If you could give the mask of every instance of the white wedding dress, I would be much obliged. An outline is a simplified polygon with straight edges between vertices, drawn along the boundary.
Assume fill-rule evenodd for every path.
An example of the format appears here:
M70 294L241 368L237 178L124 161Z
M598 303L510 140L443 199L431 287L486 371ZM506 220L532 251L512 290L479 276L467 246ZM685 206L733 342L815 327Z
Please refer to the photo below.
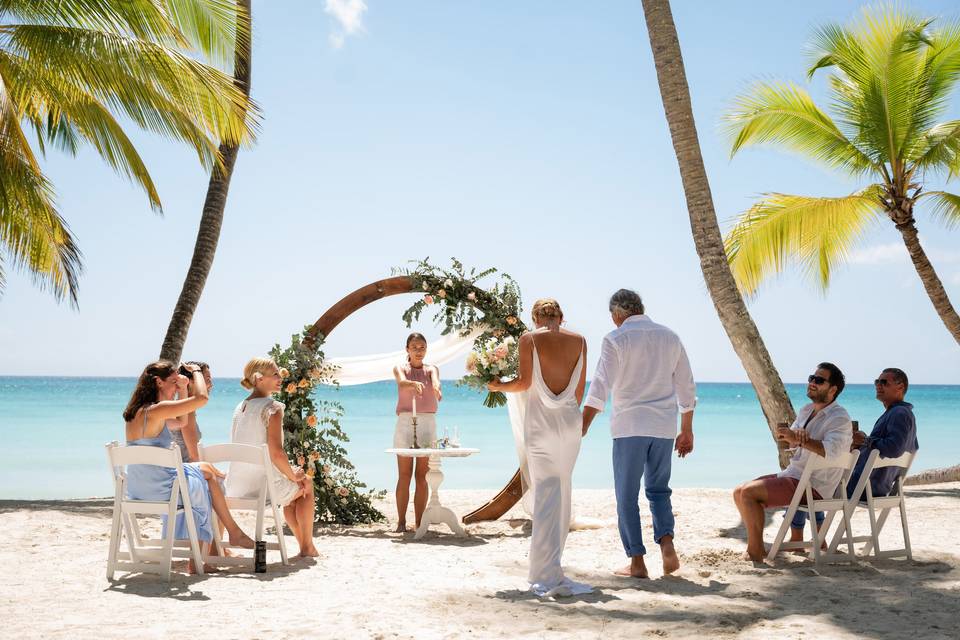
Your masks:
M572 473L581 445L582 419L575 393L584 361L582 350L567 387L559 394L553 394L543 379L535 342L533 352L533 372L530 389L524 394L523 421L524 445L534 500L531 545L529 555L529 581L533 592L541 596L568 596L592 592L593 588L588 585L572 581L564 576L561 565L561 559L571 520Z

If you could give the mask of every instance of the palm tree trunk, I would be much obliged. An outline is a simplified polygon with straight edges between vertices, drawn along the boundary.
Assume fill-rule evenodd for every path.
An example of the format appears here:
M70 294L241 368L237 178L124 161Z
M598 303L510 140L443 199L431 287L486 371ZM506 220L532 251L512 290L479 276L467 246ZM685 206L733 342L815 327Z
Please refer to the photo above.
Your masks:
M958 343L960 343L960 317L952 305L944 288L934 268L930 262L918 239L918 232L912 221L896 227L901 233L911 259L927 293L935 309L947 329Z
M213 170L209 183L191 262L161 348L160 358L176 362L180 360L190 325L211 268L219 239L230 182L238 153L238 146L221 144L219 150L222 160L222 167ZM251 0L236 0L240 10L237 20L247 21L245 25L238 24L236 43L234 77L235 84L249 96L252 55L251 38Z
M669 0L642 0L663 105L679 166L689 214L692 233L705 281L721 322L755 390L772 436L778 422L791 423L795 417L794 410L778 373L740 294L728 264L699 145L680 47ZM789 457L784 444L775 440L781 469L788 465Z

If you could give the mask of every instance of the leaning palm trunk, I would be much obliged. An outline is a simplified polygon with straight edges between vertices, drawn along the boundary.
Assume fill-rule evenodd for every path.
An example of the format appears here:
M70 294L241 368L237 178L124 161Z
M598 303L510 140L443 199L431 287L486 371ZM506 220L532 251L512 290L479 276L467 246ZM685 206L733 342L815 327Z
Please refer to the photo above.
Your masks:
M690 97L677 34L668 0L642 0L663 104L680 170L689 213L692 233L705 281L722 324L756 392L772 436L778 422L793 422L795 413L784 386L741 296L729 267L699 146ZM782 443L777 442L781 469L788 463L789 457Z
M918 232L913 222L898 226L911 259L927 293L936 311L944 324L956 341L960 344L960 317L954 308L934 268L930 262L918 239Z
M211 175L205 200L191 263L161 348L160 358L176 362L180 360L190 325L211 268L218 244L229 187L239 148L236 144L221 143L219 153L222 159L222 167L215 167ZM238 0L238 23L235 57L234 82L249 98L250 90L250 72L252 59L251 0ZM247 24L238 24L244 20Z

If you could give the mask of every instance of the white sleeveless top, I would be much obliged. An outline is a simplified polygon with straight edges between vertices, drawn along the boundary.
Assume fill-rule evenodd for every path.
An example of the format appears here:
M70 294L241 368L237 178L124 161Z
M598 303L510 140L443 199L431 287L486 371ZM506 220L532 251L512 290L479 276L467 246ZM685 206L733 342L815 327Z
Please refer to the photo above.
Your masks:
M267 443L267 429L271 416L278 412L282 413L286 405L269 397L243 400L234 411L231 433L231 442L259 446ZM263 482L263 474L259 466L238 462L231 462L225 485L225 492L228 497L256 497ZM274 480L274 494L279 504L287 504L299 490L299 486L276 469L273 474Z

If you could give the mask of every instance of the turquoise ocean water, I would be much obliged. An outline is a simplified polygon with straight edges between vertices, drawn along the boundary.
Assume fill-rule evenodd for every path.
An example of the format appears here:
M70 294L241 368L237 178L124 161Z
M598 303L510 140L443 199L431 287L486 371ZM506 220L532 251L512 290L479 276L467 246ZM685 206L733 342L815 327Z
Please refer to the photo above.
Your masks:
M123 437L122 413L136 380L128 378L0 377L0 498L68 498L113 495L103 444ZM751 385L739 383L699 383L695 422L695 450L691 456L674 462L672 484L677 487L731 487L742 480L777 470L774 448ZM438 418L439 428L459 426L463 445L480 448L479 455L446 462L444 488L499 489L518 467L506 409L483 408L480 395L447 382ZM396 388L392 381L351 387L320 389L320 397L340 400L345 409L344 428L352 440L346 445L361 479L372 487L392 489L395 483L395 458L383 452L392 442ZM906 398L915 405L921 447L915 470L957 464L960 451L955 439L960 422L960 385L913 385ZM611 444L606 413L600 415L584 442L574 475L575 488L612 488ZM233 408L247 395L236 379L217 379L209 404L198 415L205 443L227 442ZM882 411L870 385L849 385L839 400L867 432ZM787 386L796 408L805 403L805 385L795 384Z

